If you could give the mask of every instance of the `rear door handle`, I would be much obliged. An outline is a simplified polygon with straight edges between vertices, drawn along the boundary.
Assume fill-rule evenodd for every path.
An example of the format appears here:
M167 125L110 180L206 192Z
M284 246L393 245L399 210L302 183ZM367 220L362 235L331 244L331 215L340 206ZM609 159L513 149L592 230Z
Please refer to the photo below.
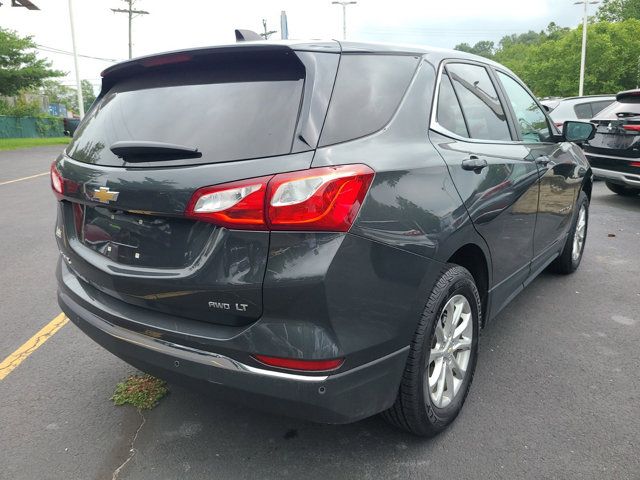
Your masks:
M474 155L470 156L462 161L462 168L465 170L469 170L478 173L484 168L488 165L486 159L478 157Z
M545 166L546 166L551 162L551 158L545 155L543 155L536 158L535 161L538 165Z

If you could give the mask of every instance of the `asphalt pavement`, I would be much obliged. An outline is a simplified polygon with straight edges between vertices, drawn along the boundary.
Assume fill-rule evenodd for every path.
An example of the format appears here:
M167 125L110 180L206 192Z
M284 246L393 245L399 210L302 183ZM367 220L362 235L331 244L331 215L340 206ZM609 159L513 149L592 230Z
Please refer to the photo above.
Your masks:
M131 407L115 407L110 400L116 383L135 370L95 344L69 322L0 382L0 479L111 479L116 471L119 479L253 479L468 478L639 479L640 471L640 198L623 198L612 193L599 181L594 188L585 254L580 270L570 277L544 273L527 288L482 333L478 368L466 404L458 419L446 432L434 439L419 439L390 427L378 417L345 426L318 425L250 410L171 385L171 393L153 410L141 415ZM53 236L55 204L47 175L6 182L47 172L60 147L47 147L0 153L0 362L61 312L55 300L55 263L58 255Z

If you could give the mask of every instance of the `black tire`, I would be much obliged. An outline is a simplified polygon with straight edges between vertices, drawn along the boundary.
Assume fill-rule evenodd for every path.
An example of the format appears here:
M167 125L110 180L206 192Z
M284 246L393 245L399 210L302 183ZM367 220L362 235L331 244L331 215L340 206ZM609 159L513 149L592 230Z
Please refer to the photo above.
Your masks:
M624 196L635 196L640 194L640 189L626 186L614 183L607 181L605 181L606 186L613 192L619 195Z
M414 336L396 400L393 406L382 414L389 423L419 436L433 436L444 430L457 416L463 405L471 385L477 361L479 325L481 325L481 303L480 296L472 276L464 267L448 263L443 269L430 295ZM436 325L441 319L442 312L448 301L457 295L463 295L468 302L471 310L472 335L469 360L462 384L448 406L441 408L435 406L430 394L425 389L426 376L425 374L435 336Z
M586 242L588 229L589 209L589 200L584 191L581 191L576 204L574 217L570 231L568 235L563 249L560 255L550 264L549 269L555 273L568 274L575 272L580 265ZM580 210L584 206L586 215L585 219L586 223L584 229L584 237L578 258L573 258L573 247Z

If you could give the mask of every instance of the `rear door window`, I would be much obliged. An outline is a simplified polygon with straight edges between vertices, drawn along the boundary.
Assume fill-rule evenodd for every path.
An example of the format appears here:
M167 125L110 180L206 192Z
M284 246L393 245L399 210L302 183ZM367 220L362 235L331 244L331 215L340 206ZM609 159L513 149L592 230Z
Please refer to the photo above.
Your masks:
M320 141L320 146L330 145L365 136L378 131L390 121L410 83L417 66L418 60L415 56L356 54L342 54L332 97Z
M468 138L469 136L465 121L462 112L460 105L456 96L449 76L444 71L441 80L437 106L436 119L437 123L451 132L463 137Z
M73 158L85 162L106 165L123 165L122 161L111 152L109 147L119 141L152 141L176 144L198 149L202 154L201 163L222 162L286 154L290 152L299 111L304 81L304 68L300 65L283 64L276 59L270 64L266 62L242 64L234 59L223 61L210 68L189 68L189 66L146 73L117 82L93 107L66 152Z
M501 104L496 90L487 71L484 67L476 65L455 63L446 65L446 70L451 80L461 106L466 122L470 137L476 139L506 141L512 140L507 121L505 110Z
M547 118L541 107L537 103L535 99L515 80L509 76L501 72L496 72L503 86L515 114L520 135L523 141L528 142L545 142L549 140L550 136L550 130Z

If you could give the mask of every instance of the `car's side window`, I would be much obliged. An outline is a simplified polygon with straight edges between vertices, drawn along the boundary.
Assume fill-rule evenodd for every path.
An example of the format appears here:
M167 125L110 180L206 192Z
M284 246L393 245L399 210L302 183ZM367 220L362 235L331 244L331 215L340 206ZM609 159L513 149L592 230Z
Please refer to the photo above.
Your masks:
M504 108L500 102L497 92L485 68L477 65L458 63L446 65L446 70L459 100L469 133L469 137L474 139L512 141Z
M437 106L436 119L439 124L451 132L463 137L468 138L469 136L461 108L452 86L451 81L446 72L443 72L441 80Z
M574 111L578 119L589 119L593 117L593 115L591 103L581 103L583 104L578 104L574 106Z
M536 143L549 141L550 137L550 130L547 118L543 111L532 96L517 82L509 76L501 72L497 72L498 76L511 103L517 120L517 128L519 128L523 141Z

